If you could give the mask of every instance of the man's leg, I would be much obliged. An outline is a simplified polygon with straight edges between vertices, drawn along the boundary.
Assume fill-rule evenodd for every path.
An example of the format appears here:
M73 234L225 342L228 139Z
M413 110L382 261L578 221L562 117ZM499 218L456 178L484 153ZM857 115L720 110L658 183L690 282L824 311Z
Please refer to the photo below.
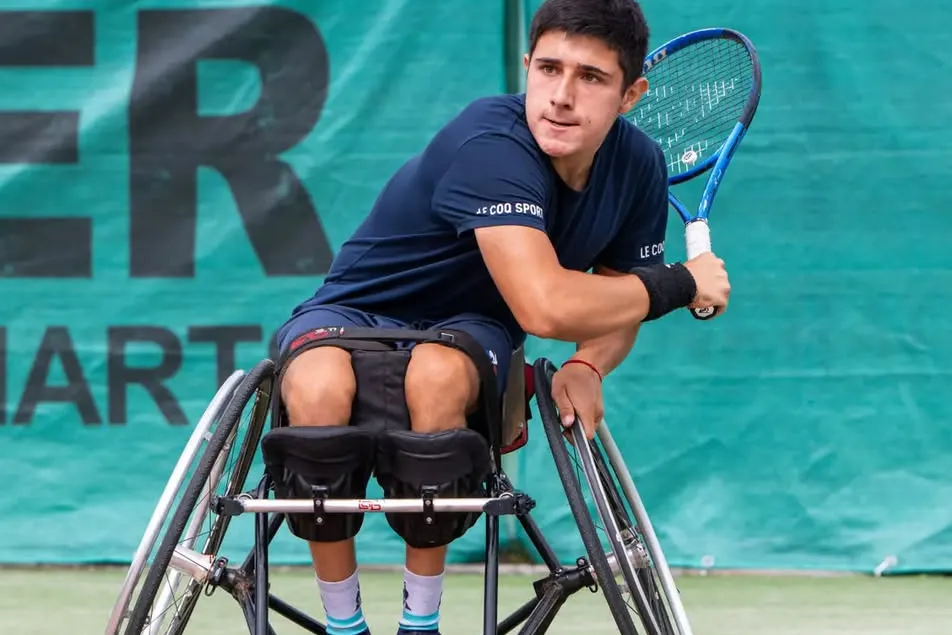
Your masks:
M301 353L290 362L281 381L281 396L291 426L337 426L349 424L353 400L356 393L356 381L349 352L332 346L322 346ZM357 635L368 632L360 602L360 594L354 538L339 542L308 542L326 617L328 635ZM328 307L315 310L295 317L282 331L282 347L302 333L321 326L372 326L369 318L358 312Z
M405 382L405 391L412 429L417 432L437 432L465 427L466 417L477 408L480 391L478 372L472 360L462 351L440 344L426 343L413 347ZM406 546L406 564L404 588L404 609L400 627L402 633L438 630L440 601L442 596L444 568L448 547L419 549ZM508 336L500 324L474 316L462 316L456 319L437 324L434 328L459 329L473 336L493 359L509 359L511 348ZM497 372L506 370L497 367Z

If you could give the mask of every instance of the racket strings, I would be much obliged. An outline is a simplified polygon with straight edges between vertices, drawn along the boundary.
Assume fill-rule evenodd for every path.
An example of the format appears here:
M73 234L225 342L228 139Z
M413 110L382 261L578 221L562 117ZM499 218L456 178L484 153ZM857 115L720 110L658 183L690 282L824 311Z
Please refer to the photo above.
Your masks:
M752 61L744 46L732 39L709 39L672 53L648 73L649 89L635 108L625 116L658 142L664 150L670 175L674 176L691 170L722 146L727 139L745 108L753 82Z

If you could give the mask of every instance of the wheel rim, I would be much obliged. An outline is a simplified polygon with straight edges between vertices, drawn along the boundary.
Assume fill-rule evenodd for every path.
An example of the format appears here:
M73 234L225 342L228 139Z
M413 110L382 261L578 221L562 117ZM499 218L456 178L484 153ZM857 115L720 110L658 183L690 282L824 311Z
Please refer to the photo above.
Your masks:
M260 388L254 398L245 406L244 415L227 439L223 448L213 465L212 471L194 508L186 529L178 542L162 581L159 593L147 618L147 625L143 632L149 635L179 635L184 629L207 582L207 575L216 561L232 516L218 515L209 509L213 495L233 497L242 493L263 426L263 417L258 418L262 401ZM181 596L176 600L176 592L184 587ZM196 543L202 546L196 550ZM240 438L242 443L235 443Z
M584 439L584 429L578 425L567 431L563 427L549 394L555 367L545 358L536 361L536 395L545 430L552 446L558 470L566 488L581 493L582 515L587 516L585 523L595 530L594 545L586 544L591 560L592 570L619 626L636 617L649 635L692 635L659 545L616 446L612 443L608 448L615 451L609 466L598 443L604 435L608 435L608 425L599 426L599 438L588 442ZM608 560L604 576L599 576L593 565L603 559ZM646 541L640 531L645 526L654 542ZM581 522L574 508L575 522ZM625 485L620 486L612 474ZM621 618L620 611L628 614Z
M634 516L635 523L643 545L653 565L651 569L658 576L661 589L674 627L679 635L694 635L688 616L681 600L680 594L652 524L647 514L645 507L619 449L612 436L608 424L603 421L598 430L598 439L604 449L615 478L620 486L630 511Z
M638 635L635 624L621 588L615 581L605 546L598 535L598 516L591 513L591 503L587 500L582 481L578 474L577 461L573 461L570 451L573 447L567 440L555 403L551 398L551 384L555 369L549 360L541 359L535 363L534 369L537 401L545 434L549 443L553 458L588 559L589 571L601 590L616 626L622 634Z
M117 600L109 617L106 631L107 635L118 635L128 614L129 604L142 578L145 566L154 549L159 536L177 499L181 496L187 475L194 469L196 460L207 444L234 390L244 376L242 371L236 370L222 385L197 423L184 448L161 495L128 568Z
M638 615L650 635L671 635L665 625L661 624L652 609L648 591L641 586L639 573L644 567L639 551L640 544L637 539L630 522L619 516L619 511L609 498L605 482L596 462L593 447L585 440L583 428L577 425L572 430L574 446L578 453L582 471L604 535L612 570L615 575L614 583L619 585L626 605L633 614Z
M274 366L272 360L262 360L246 375L230 399L219 424L188 485L157 550L139 594L133 604L125 629L125 635L140 635L144 633L181 633L210 571L217 558L217 552L232 517L209 514L212 494L238 496L242 489L268 414ZM242 444L235 443L240 433L245 440ZM183 597L174 599L181 589Z

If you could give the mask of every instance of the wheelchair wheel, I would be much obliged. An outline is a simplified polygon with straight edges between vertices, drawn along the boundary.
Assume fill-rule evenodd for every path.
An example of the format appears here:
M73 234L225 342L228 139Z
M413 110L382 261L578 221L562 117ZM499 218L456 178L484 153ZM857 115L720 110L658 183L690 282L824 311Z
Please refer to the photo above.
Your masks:
M692 630L678 590L663 552L647 513L620 452L611 435L607 423L603 421L598 430L597 434L608 460L611 470L622 489L625 500L635 519L635 525L631 524L630 519L618 500L618 506L624 525L623 532L627 527L647 551L647 567L640 569L644 581L643 586L651 591L649 595L656 602L663 600L666 604L658 605L657 611L667 610L668 625L674 624L677 628L668 632L680 635L692 635ZM594 462L604 465L601 454L593 443L592 448ZM603 470L610 481L607 470ZM611 491L617 493L614 487Z
M246 478L258 448L262 432L269 412L274 366L272 360L262 360L248 373L234 391L177 507L152 562L125 626L125 635L156 634L160 633L181 635L212 569L217 565L218 553L232 517L215 515L209 508L213 495L236 496L244 490Z
M637 633L633 616L637 617L647 635L691 635L691 631L669 572L658 545L630 478L606 427L603 432L611 443L610 461L606 462L602 450L595 441L587 442L581 425L571 429L572 443L568 442L554 403L550 397L552 376L556 369L545 359L537 361L535 369L538 406L555 464L597 582L601 588L620 633L627 635ZM634 512L639 524L633 523L625 501ZM651 540L646 542L641 533L647 526ZM619 487L615 479L625 482L626 476L629 487ZM599 538L596 527L602 528L604 539ZM593 514L586 499L592 500Z
M164 525L189 472L193 469L193 463L204 443L209 441L216 426L235 388L244 376L244 371L237 370L224 382L197 423L184 448L161 495L131 562L115 605L107 623L106 635L119 635L120 625L133 593L140 582L143 570Z

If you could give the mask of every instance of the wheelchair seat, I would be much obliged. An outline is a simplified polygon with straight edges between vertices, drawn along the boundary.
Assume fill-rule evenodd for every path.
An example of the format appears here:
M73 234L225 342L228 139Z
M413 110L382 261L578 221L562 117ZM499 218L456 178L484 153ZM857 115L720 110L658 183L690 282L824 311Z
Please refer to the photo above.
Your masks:
M316 329L300 336L277 362L267 359L228 378L199 420L168 481L130 566L105 630L108 635L166 632L182 634L199 598L221 588L239 602L251 635L272 634L269 613L275 612L315 635L326 635L325 625L274 596L269 583L268 548L283 525L293 534L311 540L335 540L356 534L365 513L384 513L393 530L413 546L430 546L452 542L484 515L486 534L483 635L503 635L521 625L520 634L535 635L546 631L567 599L581 589L601 590L619 634L635 635L637 620L647 635L691 635L690 625L655 533L606 422L600 423L596 440L586 440L581 424L571 427L569 441L550 393L555 366L543 357L528 365L523 347L513 351L505 388L501 396L487 354L468 334L450 330L335 328ZM399 342L438 342L465 352L476 364L480 379L480 404L463 429L434 434L413 433L401 390L409 352ZM290 427L279 391L282 371L294 355L323 344L349 348L359 387L350 425L330 428ZM531 514L537 502L527 493L514 488L501 465L501 456L526 445L532 398L585 553L566 566L545 539ZM497 620L501 515L514 515L549 573L533 584L533 596L506 618ZM254 517L254 546L242 562L232 564L220 551L231 520L246 514ZM382 499L367 499L365 487L372 473L385 491ZM247 476L259 455L265 466L257 485L246 487Z

